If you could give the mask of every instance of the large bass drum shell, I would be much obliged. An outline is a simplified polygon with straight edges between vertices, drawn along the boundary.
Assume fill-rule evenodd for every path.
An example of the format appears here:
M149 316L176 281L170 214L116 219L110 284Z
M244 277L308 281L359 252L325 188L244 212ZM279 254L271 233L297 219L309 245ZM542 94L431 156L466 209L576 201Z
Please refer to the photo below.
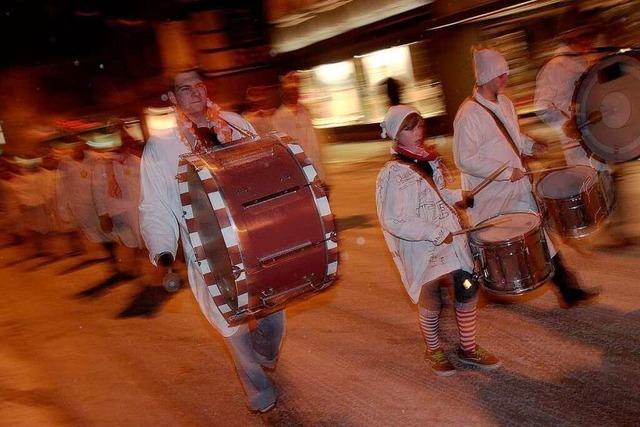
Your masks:
M333 218L325 191L310 160L296 141L284 134L274 133L264 137L242 140L200 153L183 155L179 164L178 183L184 215L197 262L214 302L229 324L237 324L252 316L261 316L282 309L289 300L312 291L323 289L333 283L336 277L338 260L337 239Z

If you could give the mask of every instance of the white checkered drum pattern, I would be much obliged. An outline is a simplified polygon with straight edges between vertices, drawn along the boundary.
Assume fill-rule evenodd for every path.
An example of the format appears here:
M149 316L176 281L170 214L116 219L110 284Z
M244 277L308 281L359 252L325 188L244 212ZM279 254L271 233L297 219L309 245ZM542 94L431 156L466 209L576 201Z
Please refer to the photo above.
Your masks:
M296 141L284 134L274 133L260 139L242 140L197 154L188 154L181 157L177 178L185 220L197 262L214 302L229 324L239 323L251 316L260 316L282 309L291 299L328 287L336 280L338 260L337 238L333 218L326 193L310 160Z

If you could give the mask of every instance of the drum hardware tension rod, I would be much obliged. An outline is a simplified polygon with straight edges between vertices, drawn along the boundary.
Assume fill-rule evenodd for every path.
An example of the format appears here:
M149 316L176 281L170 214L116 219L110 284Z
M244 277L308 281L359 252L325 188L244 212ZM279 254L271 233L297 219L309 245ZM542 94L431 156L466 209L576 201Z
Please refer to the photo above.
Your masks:
M494 222L476 226L467 228L452 232L451 234L454 236L464 234L481 229L487 228L499 225L507 222L511 222L511 220L506 218L499 221L494 221Z
M528 171L523 174L527 175L530 175L555 171L574 167L566 164L565 166L561 166L548 168L540 169L536 170Z
M475 196L479 192L487 186L499 176L508 166L508 162L504 162L501 166L484 179L481 183L471 190L471 196Z

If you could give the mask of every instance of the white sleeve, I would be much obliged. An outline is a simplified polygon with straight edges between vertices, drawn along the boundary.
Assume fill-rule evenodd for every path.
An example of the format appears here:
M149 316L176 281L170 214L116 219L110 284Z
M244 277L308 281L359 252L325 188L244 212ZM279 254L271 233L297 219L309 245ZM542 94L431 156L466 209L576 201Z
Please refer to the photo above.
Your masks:
M164 252L170 252L175 259L177 250L179 234L179 225L171 207L176 202L172 197L178 197L172 184L173 177L163 170L163 163L156 143L150 140L145 147L140 164L140 183L141 187L140 222L141 232L149 253L151 261L155 266L155 257Z
M428 222L425 218L418 216L418 180L414 179L401 181L400 174L393 168L385 168L378 178L377 201L380 220L383 229L398 238L409 241L419 241L428 240L437 245L443 241L449 233L449 231L433 223Z
M456 165L463 173L480 178L488 177L491 173L501 167L503 163L491 157L484 155L478 135L481 128L476 119L472 118L467 110L461 117L457 118L454 124L454 136L453 151L454 161ZM506 181L511 177L512 172L512 168L508 168L498 176L497 180Z
M546 124L553 125L561 124L566 121L566 117L556 105L557 91L557 82L554 81L554 77L557 73L553 60L544 66L537 76L534 100L534 106L536 113Z

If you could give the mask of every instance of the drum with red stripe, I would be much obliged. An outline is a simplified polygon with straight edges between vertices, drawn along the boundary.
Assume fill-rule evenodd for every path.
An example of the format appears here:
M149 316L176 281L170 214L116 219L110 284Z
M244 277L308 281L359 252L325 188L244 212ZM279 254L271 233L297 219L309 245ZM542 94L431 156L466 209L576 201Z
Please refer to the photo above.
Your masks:
M215 304L230 324L236 324L253 315L259 316L281 309L293 298L328 287L336 278L338 260L337 239L333 218L325 191L310 160L299 145L287 135L274 133L258 139L243 140L201 153L182 156L177 177L185 219L198 264Z

